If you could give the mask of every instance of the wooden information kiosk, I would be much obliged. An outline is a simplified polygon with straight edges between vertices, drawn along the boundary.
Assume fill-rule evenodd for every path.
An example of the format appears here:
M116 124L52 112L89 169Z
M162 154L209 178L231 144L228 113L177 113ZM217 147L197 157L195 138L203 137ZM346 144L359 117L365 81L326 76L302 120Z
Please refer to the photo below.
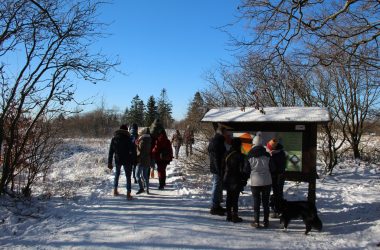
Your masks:
M227 107L215 108L208 111L201 120L203 122L209 122L213 124L215 131L219 124L225 126L232 132L234 137L238 137L243 138L242 141L249 141L249 135L253 135L259 131L261 132L264 144L272 138L276 137L284 147L287 155L287 163L285 175L285 179L288 181L307 182L309 184L308 189L308 200L315 203L316 195L315 197L317 175L316 166L317 140L317 125L330 122L330 116L327 108L311 107L267 107L260 110L253 108Z

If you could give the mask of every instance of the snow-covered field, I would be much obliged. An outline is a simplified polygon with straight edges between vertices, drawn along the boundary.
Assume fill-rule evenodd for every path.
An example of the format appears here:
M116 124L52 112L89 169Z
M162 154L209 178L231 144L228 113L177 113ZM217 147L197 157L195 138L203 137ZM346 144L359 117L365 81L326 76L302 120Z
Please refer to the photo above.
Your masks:
M300 220L291 222L287 232L279 228L279 219L271 219L269 229L255 229L250 226L253 217L252 200L248 186L240 199L240 215L245 221L236 224L225 221L225 217L209 215L210 183L210 176L188 176L182 171L181 162L174 160L168 167L168 188L164 190L157 190L157 179L151 180L151 194L134 195L133 201L127 201L125 195L125 178L121 175L119 189L123 195L117 197L111 196L113 175L106 167L109 140L92 139L93 140L66 140L65 147L61 150L60 159L53 167L46 180L45 188L37 188L33 190L34 198L28 202L13 201L5 197L0 197L0 249L56 249L60 248L73 249L380 249L377 245L380 241L380 163L371 165L347 160L336 169L333 175L317 180L317 205L323 225L322 233L312 230L308 235L304 236L304 223ZM306 195L307 185L287 182L285 188L285 195L289 200L302 198ZM133 194L138 190L137 184L133 184ZM183 147L180 152L183 158Z

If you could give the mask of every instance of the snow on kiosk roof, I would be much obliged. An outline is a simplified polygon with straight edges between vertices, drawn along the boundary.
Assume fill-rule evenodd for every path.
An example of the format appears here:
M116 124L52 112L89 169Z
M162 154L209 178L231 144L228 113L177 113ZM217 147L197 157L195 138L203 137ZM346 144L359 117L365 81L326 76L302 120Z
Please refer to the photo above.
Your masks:
M320 123L329 122L330 120L329 112L326 108L314 107L267 107L263 108L264 112L250 107L243 109L239 107L224 107L220 108L215 108L208 111L203 117L202 122L300 122L305 123L309 122Z

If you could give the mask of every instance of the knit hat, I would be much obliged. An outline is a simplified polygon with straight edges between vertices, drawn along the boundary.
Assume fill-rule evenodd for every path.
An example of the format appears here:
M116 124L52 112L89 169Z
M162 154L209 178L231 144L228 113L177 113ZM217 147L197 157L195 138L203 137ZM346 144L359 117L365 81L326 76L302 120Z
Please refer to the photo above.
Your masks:
M253 138L252 143L253 148L255 146L262 146L262 139L260 134L258 134Z
M135 123L133 123L132 126L133 129L137 131L138 127L139 126Z
M128 125L126 124L124 124L120 126L120 129L128 131Z
M272 138L267 144L267 146L266 144L268 150L272 151L272 150L276 149L278 142L279 141L275 138Z
M235 150L239 150L240 151L241 146L241 142L240 138L234 138L232 139L231 148Z

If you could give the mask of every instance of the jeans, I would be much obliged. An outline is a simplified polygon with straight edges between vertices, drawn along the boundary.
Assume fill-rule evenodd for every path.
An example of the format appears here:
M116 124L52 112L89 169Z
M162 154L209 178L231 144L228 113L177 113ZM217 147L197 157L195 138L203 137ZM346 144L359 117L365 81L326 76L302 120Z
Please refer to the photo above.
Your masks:
M212 204L212 208L215 208L220 207L220 203L222 202L223 194L222 179L219 175L215 174L213 174L212 185L212 197L211 202Z
M124 170L126 177L126 186L127 192L131 192L131 179L132 167L129 163L126 167L126 165L123 165ZM114 188L116 189L118 188L119 178L121 171L121 165L116 165L115 171L114 182Z
M187 156L192 155L192 145L193 144L190 143L186 144L186 156L189 157Z
M146 189L149 190L149 184L150 166L144 166L140 164L138 164L137 167L136 176L139 186L140 189L143 189L143 180L145 183Z
M180 145L178 146L174 146L175 152L175 158L178 159L179 149L180 151Z
M262 202L264 213L264 222L268 222L269 220L269 200L271 188L271 185L267 185L265 186L252 186L251 189L253 197L254 203L254 218L257 223L259 223L260 211L260 206L261 202Z

